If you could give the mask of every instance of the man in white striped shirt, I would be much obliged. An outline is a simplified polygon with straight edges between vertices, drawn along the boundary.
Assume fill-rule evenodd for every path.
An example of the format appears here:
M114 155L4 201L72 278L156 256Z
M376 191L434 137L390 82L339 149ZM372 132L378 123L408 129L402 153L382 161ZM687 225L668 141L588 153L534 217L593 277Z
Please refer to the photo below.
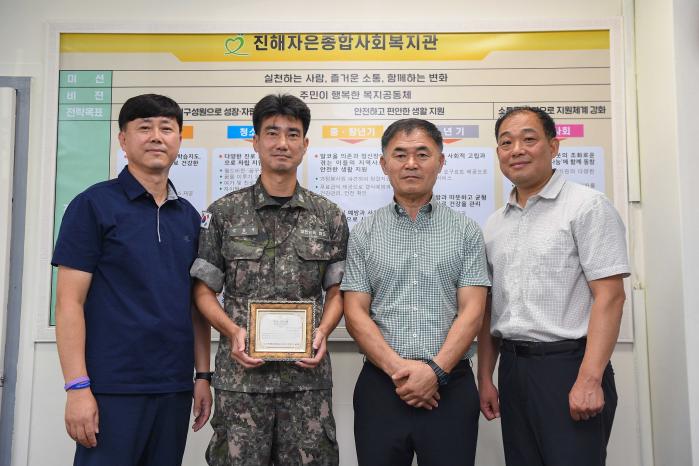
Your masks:
M526 107L509 110L496 122L497 152L501 171L515 185L505 206L491 215L484 230L489 269L492 275L492 288L482 330L479 334L478 375L481 410L489 421L500 416L507 465L577 465L586 466L603 465L617 401L613 372L609 361L617 339L625 296L622 279L630 273L626 249L624 225L615 209L602 193L566 180L551 164L559 149L554 121L544 110ZM499 353L500 357L498 377L499 393L491 378Z

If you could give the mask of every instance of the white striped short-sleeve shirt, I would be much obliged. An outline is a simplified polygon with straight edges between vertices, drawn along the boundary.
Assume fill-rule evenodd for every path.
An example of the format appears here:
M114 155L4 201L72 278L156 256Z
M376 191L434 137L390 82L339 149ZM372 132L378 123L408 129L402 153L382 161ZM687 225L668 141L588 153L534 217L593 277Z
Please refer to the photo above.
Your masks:
M370 314L388 344L403 358L425 360L433 359L441 348L457 314L457 289L466 286L489 286L482 233L476 222L438 202L432 201L420 209L414 222L400 205L393 203L380 209L357 225L350 234L345 272L340 290L364 292L372 295ZM471 349L465 356L469 357L474 353Z
M556 171L544 188L536 195L528 199L525 209L519 206L513 191L507 204L491 215L484 229L489 271L492 278L491 334L506 339L545 342L586 337L593 298L588 282L615 275L628 276L630 272L625 239L625 228L619 215L604 194L567 180Z

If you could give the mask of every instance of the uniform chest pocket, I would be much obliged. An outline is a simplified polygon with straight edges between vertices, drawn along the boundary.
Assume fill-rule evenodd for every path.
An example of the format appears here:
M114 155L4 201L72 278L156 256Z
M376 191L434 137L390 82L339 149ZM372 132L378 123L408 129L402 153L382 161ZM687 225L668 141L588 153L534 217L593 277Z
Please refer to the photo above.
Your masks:
M264 242L259 240L256 227L249 227L244 233L241 228L231 228L227 230L222 246L222 254L227 262L227 274L235 277L233 281L226 279L227 291L238 294L248 294L257 289L261 263L261 259L264 253Z
M331 257L333 250L333 243L330 239L329 232L322 219L314 215L303 216L303 215L299 218L299 222L294 234L294 245L297 253L300 258L305 261L328 261Z
M322 239L299 237L295 244L295 248L300 258L307 261L327 261L331 258L332 248L332 242Z
M298 281L301 286L303 294L309 296L320 292L322 280L324 276L328 261L331 259L332 255L333 246L332 242L323 239L311 238L297 237L294 245L297 255Z

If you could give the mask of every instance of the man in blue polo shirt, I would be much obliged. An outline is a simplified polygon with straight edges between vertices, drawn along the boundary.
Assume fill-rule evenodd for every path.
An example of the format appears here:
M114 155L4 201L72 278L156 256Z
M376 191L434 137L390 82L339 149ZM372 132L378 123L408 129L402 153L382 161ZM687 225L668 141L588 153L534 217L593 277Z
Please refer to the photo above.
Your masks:
M196 256L200 221L199 215L189 202L178 196L168 177L169 170L177 156L181 142L182 110L175 101L163 96L148 94L131 98L124 103L119 116L119 142L128 159L128 165L117 178L94 185L77 196L65 211L52 262L58 269L56 312L56 336L67 396L65 415L66 431L77 443L74 465L180 465L182 460L193 393L195 422L192 429L199 430L208 420L211 404L209 361L209 327L191 304L191 284L189 269ZM198 374L193 387L192 374L195 366Z

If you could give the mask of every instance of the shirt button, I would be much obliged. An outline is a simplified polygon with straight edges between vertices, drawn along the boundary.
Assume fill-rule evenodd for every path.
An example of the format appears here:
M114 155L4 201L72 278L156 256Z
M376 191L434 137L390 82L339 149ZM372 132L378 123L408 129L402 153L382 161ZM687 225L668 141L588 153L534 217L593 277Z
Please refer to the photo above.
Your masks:
M415 338L417 338L417 334L415 333L414 332L412 336Z
M414 310L412 311L417 311L418 309L417 305L416 307L415 305L412 309Z
M417 233L418 231L418 229L416 228L414 228L414 232Z
M418 283L418 281L416 280L412 282L414 283L412 284L417 285Z
M418 256L417 252L416 254L415 252L414 257L417 258Z

